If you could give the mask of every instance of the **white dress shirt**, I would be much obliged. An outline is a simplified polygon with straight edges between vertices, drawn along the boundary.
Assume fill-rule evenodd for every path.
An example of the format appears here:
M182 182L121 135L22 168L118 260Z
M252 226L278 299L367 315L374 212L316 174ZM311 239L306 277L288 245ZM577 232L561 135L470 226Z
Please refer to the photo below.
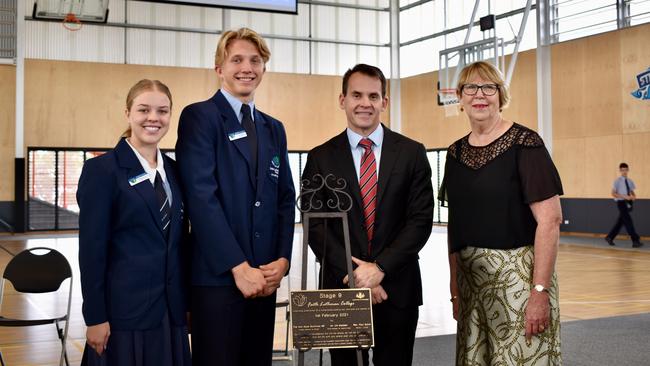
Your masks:
M163 183L163 187L166 193L169 200L170 208L172 204L172 196L170 187L166 177L163 158L160 149L157 149L157 168L151 168L148 162L130 143L127 138L126 141L133 151L142 166L150 181L152 185L154 185L156 174L156 172L160 173L161 178Z
M353 131L349 127L346 130L351 150L358 181L360 178L360 163L365 150L359 143L365 137ZM379 177L379 173L381 153L381 147L383 142L384 132L383 127L380 123L378 126L367 138L373 142L372 149L375 156L377 173L377 177Z

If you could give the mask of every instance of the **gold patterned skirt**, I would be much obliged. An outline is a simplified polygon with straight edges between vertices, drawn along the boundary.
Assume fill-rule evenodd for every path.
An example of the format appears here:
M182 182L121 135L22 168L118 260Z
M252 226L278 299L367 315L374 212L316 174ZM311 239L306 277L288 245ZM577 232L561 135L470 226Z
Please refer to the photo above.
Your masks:
M543 333L532 337L531 342L525 339L525 311L532 284L533 275L534 251L532 245L510 250L499 250L470 247L461 250L458 255L457 274L460 305L457 338L456 366L532 366L561 365L560 340L560 327L557 278L554 272L549 290L551 311L550 327Z

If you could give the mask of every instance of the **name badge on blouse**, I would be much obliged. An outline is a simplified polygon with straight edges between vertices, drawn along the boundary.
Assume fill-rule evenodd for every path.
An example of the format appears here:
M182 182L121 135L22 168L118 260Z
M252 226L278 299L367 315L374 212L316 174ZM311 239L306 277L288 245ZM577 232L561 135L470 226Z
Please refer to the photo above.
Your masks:
M130 186L134 186L144 181L149 179L149 174L145 172L137 176L129 178L128 181L130 185Z
M228 134L228 136L230 141L234 141L242 138L247 137L247 135L246 131L243 130L231 133Z

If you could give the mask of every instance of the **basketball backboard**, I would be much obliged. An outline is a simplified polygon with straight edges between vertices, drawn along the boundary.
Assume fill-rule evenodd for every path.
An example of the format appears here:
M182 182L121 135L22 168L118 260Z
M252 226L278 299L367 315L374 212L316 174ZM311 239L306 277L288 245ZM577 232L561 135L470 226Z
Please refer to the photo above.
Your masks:
M36 0L34 4L32 15L34 19L55 20L64 20L72 14L82 22L105 23L108 17L108 0Z

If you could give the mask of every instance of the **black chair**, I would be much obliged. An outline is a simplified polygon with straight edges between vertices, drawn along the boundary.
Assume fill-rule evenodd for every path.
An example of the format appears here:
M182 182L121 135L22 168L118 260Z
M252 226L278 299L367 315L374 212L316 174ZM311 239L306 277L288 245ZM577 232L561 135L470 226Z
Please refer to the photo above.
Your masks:
M54 324L59 338L61 342L62 348L59 365L65 364L69 366L67 354L65 345L67 341L72 291L72 271L68 261L60 252L50 248L38 247L24 250L10 260L4 271L0 289L0 307L1 309L4 294L5 280L10 281L17 292L22 293L49 293L58 291L65 279L70 279L68 295L67 311L65 315L56 318L40 319L12 319L0 315L0 326L11 327L21 327L50 324ZM37 251L48 251L41 255L33 253ZM4 366L4 361L0 352L0 363ZM61 327L60 322L65 322L65 327Z

